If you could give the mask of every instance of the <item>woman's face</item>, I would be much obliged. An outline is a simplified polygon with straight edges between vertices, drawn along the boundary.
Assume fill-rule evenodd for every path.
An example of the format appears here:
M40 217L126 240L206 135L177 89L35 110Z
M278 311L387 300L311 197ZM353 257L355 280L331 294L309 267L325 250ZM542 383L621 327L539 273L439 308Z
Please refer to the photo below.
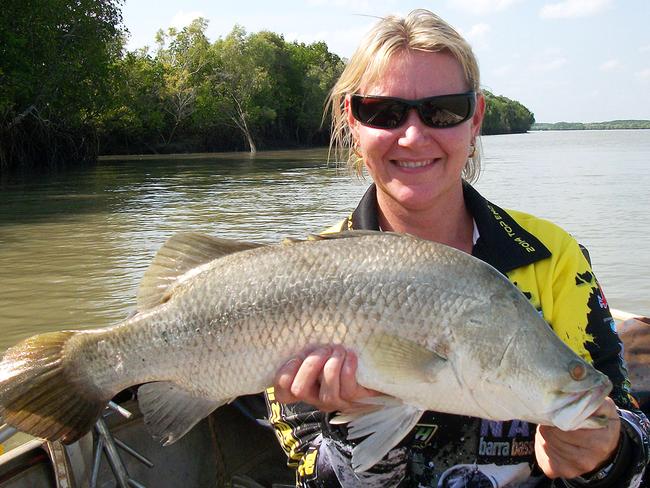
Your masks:
M356 143L366 166L378 189L380 202L386 197L407 211L429 210L440 204L451 191L461 192L461 173L471 151L470 146L478 134L484 110L483 97L477 98L476 111L473 117L457 126L446 128L432 128L423 124L415 110L410 110L406 121L399 127L392 129L383 129L364 126L353 118L347 97L346 104L348 120ZM362 84L359 94L390 96L408 99L417 99L440 95L462 93L470 89L466 81L460 64L451 54L416 51L407 51L392 58L379 82L367 86Z

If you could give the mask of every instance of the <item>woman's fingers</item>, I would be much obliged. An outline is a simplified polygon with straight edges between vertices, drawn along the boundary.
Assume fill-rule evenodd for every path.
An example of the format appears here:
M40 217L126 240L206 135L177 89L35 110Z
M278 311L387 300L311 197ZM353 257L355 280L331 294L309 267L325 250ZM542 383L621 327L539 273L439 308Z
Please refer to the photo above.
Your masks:
M566 432L551 426L538 426L535 439L536 446L535 451L538 464L549 478L572 478L600 467L608 462L616 451L620 438L620 420L614 403L610 398L606 398L601 406L596 410L595 415L606 416L609 420L607 426L599 429L579 429L574 431Z
M286 362L277 372L274 381L274 392L277 400L283 403L293 403L299 400L291 394L291 387L295 377L303 361L303 357L295 357Z
M356 374L358 362L355 353L346 350L343 346L338 345L330 347L321 347L302 356L298 356L286 362L278 371L274 379L275 395L281 403L291 403L299 401L308 403L325 412L345 410L362 398L378 394L359 385L356 380Z
M344 348L340 346L335 346L331 355L324 364L320 378L319 405L320 410L331 411L338 410L344 407L340 394L341 378L341 371L346 356L346 352Z
M275 395L278 400L283 403L293 403L299 401L303 401L308 402L318 397L319 384L318 380L322 367L330 354L330 348L323 347L307 353L303 355L292 358L288 361L278 370L274 379L274 385Z
M320 392L320 378L322 370L332 351L330 347L321 347L307 354L296 374L290 389L292 395L300 400L317 406Z

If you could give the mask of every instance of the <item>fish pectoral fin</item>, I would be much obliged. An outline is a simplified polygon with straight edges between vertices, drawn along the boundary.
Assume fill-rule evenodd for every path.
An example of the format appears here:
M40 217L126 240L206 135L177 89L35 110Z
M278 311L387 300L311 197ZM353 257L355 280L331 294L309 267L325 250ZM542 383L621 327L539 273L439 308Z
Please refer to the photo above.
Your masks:
M144 422L155 439L159 439L165 446L175 442L187 433L191 428L217 408L224 402L208 400L172 382L155 382L142 385L138 390L138 403L144 418Z
M396 445L408 434L417 423L424 411L416 407L405 404L392 397L372 397L376 398L388 398L384 406L368 413L358 412L347 413L343 412L329 422L334 423L348 423L348 440L367 437L352 450L352 467L357 472L366 471L378 462Z
M447 357L442 347L432 350L419 343L393 335L384 333L378 333L369 338L365 350L361 352L362 361L366 361L369 368L381 373L383 380L387 380L392 383L401 383L408 380L412 382L414 379L424 382L430 382L438 370L447 365Z
M158 252L144 275L137 294L137 307L140 312L154 307L169 299L171 289L181 281L184 275L192 275L189 271L196 270L201 266L226 255L263 246L263 244L219 238L197 233L178 233L168 239Z

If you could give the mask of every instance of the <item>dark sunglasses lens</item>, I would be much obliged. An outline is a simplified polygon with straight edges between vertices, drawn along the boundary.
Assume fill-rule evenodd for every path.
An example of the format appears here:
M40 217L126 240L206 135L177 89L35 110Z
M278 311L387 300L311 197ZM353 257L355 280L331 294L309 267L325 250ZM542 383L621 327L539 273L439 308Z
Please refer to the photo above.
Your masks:
M408 107L399 101L374 98L369 98L355 97L353 100L353 114L360 122L364 124L381 128L396 128L401 124L405 113Z
M450 127L461 123L469 118L473 115L474 101L473 94L463 94L441 97L423 102L418 108L423 121L428 125L432 127L439 128Z

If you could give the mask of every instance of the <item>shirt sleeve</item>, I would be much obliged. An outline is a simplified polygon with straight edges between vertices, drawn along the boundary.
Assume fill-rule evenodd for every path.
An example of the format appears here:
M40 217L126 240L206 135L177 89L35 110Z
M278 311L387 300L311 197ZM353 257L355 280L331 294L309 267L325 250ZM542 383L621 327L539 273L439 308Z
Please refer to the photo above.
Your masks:
M275 397L274 388L270 387L265 392L269 421L274 430L281 446L288 458L287 462L288 466L297 470L298 476L308 477L312 475L314 471L318 439L321 435L321 424L323 413L304 403L284 404L277 401Z
M615 323L611 315L607 301L586 257L576 242L571 238L557 263L553 286L554 303L551 324L561 338L569 328L577 329L584 339L582 355L592 362L595 368L607 375L614 385L610 395L619 409L624 439L622 441L625 452L615 458L614 463L603 477L579 481L565 480L566 486L636 488L640 486L645 469L650 459L650 424L632 394L624 359L622 344L616 332Z

